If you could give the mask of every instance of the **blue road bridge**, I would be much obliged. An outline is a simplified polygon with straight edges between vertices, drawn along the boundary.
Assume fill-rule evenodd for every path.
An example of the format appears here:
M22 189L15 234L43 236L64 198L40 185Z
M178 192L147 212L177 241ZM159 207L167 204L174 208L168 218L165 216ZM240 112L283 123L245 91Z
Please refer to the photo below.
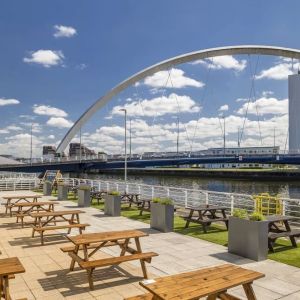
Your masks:
M219 164L225 164L229 163L236 164L242 163L249 164L266 164L289 165L300 165L300 155L279 154L275 155L271 155L232 156L210 156L170 158L141 159L135 160L127 160L127 168L142 168L165 167L170 167L186 165ZM124 160L110 161L106 161L95 159L94 160L70 161L41 162L13 165L4 165L0 166L0 171L23 172L33 172L31 173L43 172L47 170L60 170L63 172L85 172L91 170L107 170L120 169L124 168Z

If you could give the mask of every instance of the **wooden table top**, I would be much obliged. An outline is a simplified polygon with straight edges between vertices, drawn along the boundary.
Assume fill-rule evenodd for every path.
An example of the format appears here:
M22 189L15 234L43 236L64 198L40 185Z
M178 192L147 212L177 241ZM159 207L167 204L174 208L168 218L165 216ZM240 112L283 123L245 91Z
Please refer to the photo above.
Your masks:
M293 220L296 218L291 216L274 215L268 215L270 216L266 216L266 220L270 222L275 222L286 221Z
M221 292L233 287L243 284L250 283L255 280L263 277L266 275L255 271L244 269L234 265L226 264L220 266L208 268L170 276L158 278L154 280L147 280L140 282L140 285L155 295L162 299L169 300L169 299L176 300L195 300L216 293Z
M84 211L80 210L64 210L62 211L44 212L42 212L30 213L30 216L33 217L45 217L58 216L69 215L76 214L85 213Z
M60 203L56 201L46 201L42 202L20 202L13 205L16 207L28 207L39 206L55 204L55 205Z
M43 196L37 195L14 195L10 196L3 196L2 198L7 200L10 199L20 199L27 198L25 199L30 198L40 198Z
M67 236L70 240L72 242L76 245L90 244L95 243L121 240L131 238L136 238L148 236L148 234L138 230L126 230L122 231L116 231L106 232L92 233L82 234L75 236Z
M12 257L10 258L0 259L0 276L5 276L13 274L24 273L25 271L24 267L23 266L17 257Z
M198 206L194 206L196 207L190 206L191 207L186 207L186 209L198 211L203 211L207 210L205 211L218 210L227 210L228 208L224 206L208 205L210 206L204 205L200 205Z

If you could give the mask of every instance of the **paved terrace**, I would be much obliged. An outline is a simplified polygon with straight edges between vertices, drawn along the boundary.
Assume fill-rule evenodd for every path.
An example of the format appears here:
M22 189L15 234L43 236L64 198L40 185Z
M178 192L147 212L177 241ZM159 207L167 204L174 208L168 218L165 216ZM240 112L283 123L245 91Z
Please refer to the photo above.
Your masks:
M77 268L74 272L69 273L70 256L60 251L60 247L69 243L64 237L58 236L46 237L46 246L40 246L40 237L31 238L31 227L22 229L15 224L15 217L11 218L3 215L4 209L2 205L0 223L0 249L2 253L1 258L18 256L26 269L26 274L16 275L16 279L11 280L11 292L14 299L26 297L30 299L90 299L117 300L145 292L138 283L142 278L142 272L138 261L123 264L115 268L111 267L95 270L94 275L95 291L90 291L88 287L86 271ZM139 229L149 232L150 236L141 239L142 249L157 252L159 256L153 258L151 265L147 264L150 277L163 276L230 262L244 267L265 273L266 277L260 280L255 281L254 288L258 299L266 300L271 299L279 299L300 300L300 269L270 260L262 262L256 262L233 255L227 253L227 248L216 244L174 233L161 233L150 229L148 224L135 221L122 217L106 217L100 210L93 208L84 208L86 213L81 215L81 221L91 224L85 232L94 232L118 230ZM101 256L118 255L120 251L118 247L106 248ZM76 206L73 202L63 201L56 209L69 209ZM245 300L243 289L237 288L229 292ZM19 194L30 193L25 191L16 192L0 192L0 197L10 193ZM43 200L49 199L54 197L43 197ZM75 229L72 234L78 234Z

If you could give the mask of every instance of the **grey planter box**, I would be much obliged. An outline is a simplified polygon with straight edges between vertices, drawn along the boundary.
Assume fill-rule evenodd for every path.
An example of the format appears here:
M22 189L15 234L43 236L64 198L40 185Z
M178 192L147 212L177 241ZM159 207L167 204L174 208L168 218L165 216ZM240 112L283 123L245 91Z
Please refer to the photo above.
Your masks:
M79 188L77 192L78 194L78 206L83 207L89 207L90 205L90 190L84 190Z
M62 185L58 185L58 200L68 200L68 188L69 190L68 186Z
M268 221L252 221L238 218L234 217L229 217L228 251L234 254L257 261L265 260L267 258L268 250Z
M105 201L104 208L105 215L114 216L120 216L121 214L121 197L119 196L109 195L105 195L104 197Z
M43 195L46 196L51 196L52 192L52 186L51 182L44 182L43 185Z
M150 221L151 228L164 232L169 232L173 231L174 225L174 205L165 205L158 203L153 203L152 201L151 206L151 223Z

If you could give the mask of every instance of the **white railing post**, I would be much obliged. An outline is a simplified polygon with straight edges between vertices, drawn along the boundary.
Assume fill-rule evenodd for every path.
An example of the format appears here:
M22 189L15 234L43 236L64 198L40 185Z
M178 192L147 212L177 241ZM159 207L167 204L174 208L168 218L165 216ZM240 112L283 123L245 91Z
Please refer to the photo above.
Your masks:
M286 200L282 200L282 215L285 216L286 214Z
M128 193L129 188L128 190L128 184L126 184L125 188L125 192Z
M231 200L231 206L230 211L231 209L231 215L233 215L234 205L234 196L232 195L230 196Z
M141 187L142 186L138 185L138 194L141 194Z
M186 189L184 192L184 196L185 200L184 198L185 202L185 207L188 207L188 193Z
M109 183L108 182L106 184L107 188L106 188L108 192L109 190Z
M154 196L154 187L152 185L151 192L151 197L153 200Z
M170 190L168 186L167 188L167 196L169 199L170 195Z
M206 191L205 196L205 203L208 207L209 203L209 195Z

